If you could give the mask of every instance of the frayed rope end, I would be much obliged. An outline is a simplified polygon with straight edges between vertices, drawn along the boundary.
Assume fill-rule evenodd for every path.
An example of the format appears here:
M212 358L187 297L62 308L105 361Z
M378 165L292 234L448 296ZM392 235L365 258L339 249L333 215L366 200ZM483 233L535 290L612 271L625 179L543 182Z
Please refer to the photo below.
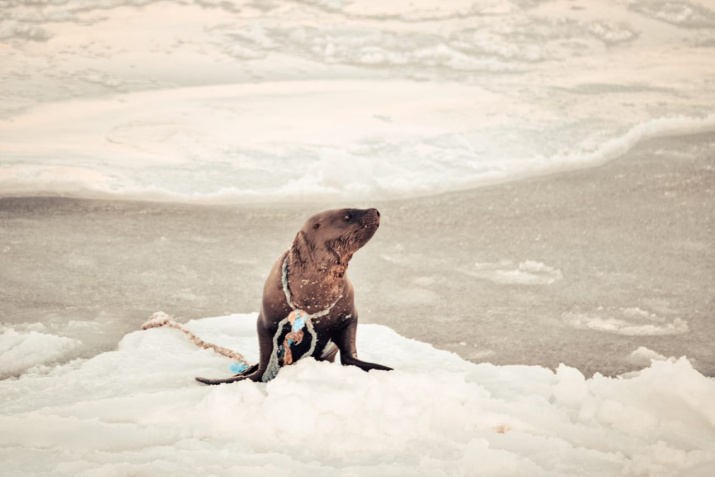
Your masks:
M173 319L168 315L162 311L158 311L153 314L148 321L145 322L142 326L142 330L146 330L151 328L155 328L164 326L170 323Z

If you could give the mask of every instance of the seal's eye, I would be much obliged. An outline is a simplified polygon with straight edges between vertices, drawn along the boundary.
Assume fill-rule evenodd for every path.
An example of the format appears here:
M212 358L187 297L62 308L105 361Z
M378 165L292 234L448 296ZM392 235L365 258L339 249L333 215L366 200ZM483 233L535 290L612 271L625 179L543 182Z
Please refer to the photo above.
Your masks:
M321 226L320 225L319 223L315 223L313 226L313 229L317 229Z
M352 216L350 213L346 213L343 217L344 220L347 221L351 220Z

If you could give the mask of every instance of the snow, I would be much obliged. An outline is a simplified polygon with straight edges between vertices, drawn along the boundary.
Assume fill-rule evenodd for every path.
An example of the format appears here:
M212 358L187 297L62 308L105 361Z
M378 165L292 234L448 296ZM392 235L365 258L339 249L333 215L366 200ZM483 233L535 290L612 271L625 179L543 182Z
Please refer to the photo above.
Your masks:
M642 366L649 366L653 360L662 361L668 359L663 355L655 351L643 346L641 346L629 355L627 359L633 363Z
M3 67L0 109L0 195L5 196L46 195L216 203L346 201L409 198L465 189L577 168L592 167L621 156L648 138L715 132L713 84L703 79L715 76L709 48L715 14L707 2L607 1L596 7L563 1L525 2L516 0L387 2L306 0L293 2L108 0L101 2L64 0L57 2L13 1L0 5Z
M193 381L195 375L226 376L229 360L210 351L197 348L178 331L164 328L128 333L115 351L0 382L0 450L6 475L107 476L148 475L454 475L711 476L715 468L715 381L696 372L686 358L658 359L640 371L612 379L597 374L588 380L577 369L561 365L555 371L537 366L498 366L465 362L456 355L400 336L385 326L361 324L358 347L363 358L395 367L395 371L363 373L360 369L306 359L282 370L276 379L266 384L246 382L208 388ZM240 350L251 360L256 359L255 313L194 320L186 325L206 341Z
M707 1L702 6L692 2L684 1L669 1L661 0L651 1L637 0L630 3L629 8L638 11L662 21L689 28L715 28L715 13L706 7Z
M23 371L34 366L67 358L81 343L77 340L70 338L32 331L26 333L18 332L13 329L9 329L0 334L0 378L4 378Z

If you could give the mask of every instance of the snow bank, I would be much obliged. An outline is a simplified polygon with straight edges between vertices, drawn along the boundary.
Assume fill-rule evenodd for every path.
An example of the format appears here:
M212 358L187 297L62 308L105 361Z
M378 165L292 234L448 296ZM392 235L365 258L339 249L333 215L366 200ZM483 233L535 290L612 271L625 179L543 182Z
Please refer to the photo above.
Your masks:
M30 375L0 382L0 455L7 475L95 476L160 475L491 475L601 475L712 475L715 469L715 381L696 372L685 358L653 362L650 367L626 377L585 379L578 370L561 365L555 372L541 367L477 365L463 361L458 356L400 336L384 326L361 325L359 349L363 358L396 367L394 372L367 372L306 359L281 371L277 379L267 384L241 383L208 388L193 381L193 375L227 376L229 361L211 352L194 347L175 329L136 331L124 337L116 351L104 353L83 362L62 366L47 375ZM255 315L235 315L189 322L188 326L204 339L243 351L249 359L256 359Z
M0 378L4 378L24 371L35 366L67 359L81 343L79 340L35 331L19 332L13 329L9 329L0 334Z

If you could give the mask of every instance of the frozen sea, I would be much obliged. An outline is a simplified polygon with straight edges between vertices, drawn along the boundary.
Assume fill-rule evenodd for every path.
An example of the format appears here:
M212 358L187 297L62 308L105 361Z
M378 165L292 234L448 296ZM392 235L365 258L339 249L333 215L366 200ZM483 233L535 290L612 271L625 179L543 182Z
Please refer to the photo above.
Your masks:
M709 476L715 474L715 109L715 6L711 0L550 1L318 0L287 1L17 0L0 3L0 450L4 475L558 475ZM308 216L332 207L379 207L383 223L373 240L353 258L350 268L361 323L357 345L363 357L395 367L394 373L367 373L305 359L270 383L204 387L192 381L194 375L228 375L227 359L196 349L174 330L137 331L152 313L163 309L204 337L256 358L255 317L266 273Z

